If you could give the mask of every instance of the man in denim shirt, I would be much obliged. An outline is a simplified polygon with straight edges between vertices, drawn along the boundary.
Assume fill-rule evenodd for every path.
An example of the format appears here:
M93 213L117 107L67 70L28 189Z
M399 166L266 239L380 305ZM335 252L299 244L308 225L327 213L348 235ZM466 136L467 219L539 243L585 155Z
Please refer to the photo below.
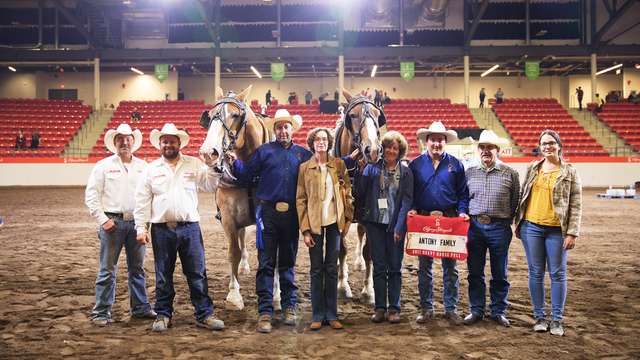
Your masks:
M427 151L412 161L409 166L414 176L414 193L413 210L409 214L415 214L454 217L459 216L468 221L468 212L469 194L463 165L459 160L444 151L447 143L457 140L457 135L455 131L446 129L441 122L436 121L427 129L419 129L417 133L418 138L426 142ZM442 258L444 288L443 293L443 299L445 310L445 317L453 324L458 325L462 324L462 320L456 311L459 298L459 282L455 259ZM426 256L420 256L418 273L420 300L422 311L415 321L419 323L425 323L434 316L433 297L433 276L432 272L433 258Z
M297 177L300 164L310 159L312 155L310 151L292 142L292 134L301 127L302 119L299 115L291 116L286 109L279 109L274 116L272 124L277 140L258 147L254 156L246 163L236 159L233 163L233 174L241 180L247 182L259 175L256 193L258 204L256 211L256 245L258 249L258 270L256 276L256 291L258 298L258 309L259 315L257 332L270 333L273 314L273 288L274 268L277 262L282 296L283 321L287 325L295 326L296 320L295 310L297 301L294 267L298 248L299 228L296 206Z

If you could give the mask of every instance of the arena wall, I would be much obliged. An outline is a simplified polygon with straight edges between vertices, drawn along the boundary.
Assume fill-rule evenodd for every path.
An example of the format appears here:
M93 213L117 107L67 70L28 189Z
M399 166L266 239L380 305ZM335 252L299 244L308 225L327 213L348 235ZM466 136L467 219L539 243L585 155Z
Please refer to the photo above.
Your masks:
M7 163L11 159L5 158L4 163L0 162L0 186L85 186L94 163L79 159L82 163L67 162L53 163ZM605 162L581 162L588 159L577 161L573 163L580 174L584 187L606 187L610 186L627 187L640 180L640 159L626 158L609 158ZM525 175L527 165L532 158L517 158L513 159L505 159L507 163L518 171L522 181Z

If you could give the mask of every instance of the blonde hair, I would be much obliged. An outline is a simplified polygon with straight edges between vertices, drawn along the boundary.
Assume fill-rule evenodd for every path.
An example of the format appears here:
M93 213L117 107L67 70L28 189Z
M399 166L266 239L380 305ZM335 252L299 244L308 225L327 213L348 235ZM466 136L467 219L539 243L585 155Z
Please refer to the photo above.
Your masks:
M409 149L408 143L406 139L400 132L396 131L388 131L382 138L381 140L383 148L389 147L394 141L398 144L399 152L398 159L401 159L405 157Z

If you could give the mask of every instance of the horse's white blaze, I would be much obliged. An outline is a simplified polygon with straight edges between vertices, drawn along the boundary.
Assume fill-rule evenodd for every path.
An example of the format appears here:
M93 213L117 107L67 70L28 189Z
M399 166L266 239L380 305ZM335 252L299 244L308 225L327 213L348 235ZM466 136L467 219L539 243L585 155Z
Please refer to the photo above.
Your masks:
M224 136L224 130L222 124L218 121L212 121L208 130L206 138L202 144L200 149L200 153L207 154L212 154L215 150L220 158L222 155L222 140ZM227 104L224 104L225 112L228 111Z
M377 161L379 145L378 137L377 128L374 121L376 121L370 117L366 117L364 125L365 127L365 131L367 135L367 144L370 148L370 152L369 156L373 161Z

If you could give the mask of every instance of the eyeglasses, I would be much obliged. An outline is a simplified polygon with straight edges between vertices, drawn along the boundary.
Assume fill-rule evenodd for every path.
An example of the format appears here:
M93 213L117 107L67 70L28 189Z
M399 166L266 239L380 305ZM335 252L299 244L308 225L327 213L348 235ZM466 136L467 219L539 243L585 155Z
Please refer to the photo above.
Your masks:
M558 143L554 141L550 141L552 142L544 142L540 144L542 146L540 147L549 146L556 146Z
M329 139L328 141L328 138L324 138L316 137L314 140L314 142L324 142L328 143Z

